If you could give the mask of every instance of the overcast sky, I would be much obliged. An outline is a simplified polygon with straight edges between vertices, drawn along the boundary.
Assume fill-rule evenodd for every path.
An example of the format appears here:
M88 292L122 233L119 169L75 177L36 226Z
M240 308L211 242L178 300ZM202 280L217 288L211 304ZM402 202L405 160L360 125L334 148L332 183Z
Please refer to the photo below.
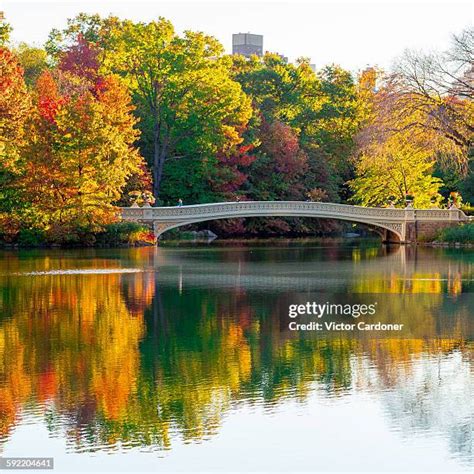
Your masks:
M282 2L242 0L238 2L229 0L209 1L187 0L162 1L88 0L77 1L73 0L53 1L0 0L0 9L14 28L13 39L42 45L51 29L65 27L66 19L80 12L99 13L104 16L111 14L136 20L147 21L163 16L171 20L179 32L188 29L199 30L215 36L223 43L227 51L231 52L231 34L238 32L250 32L264 35L264 50L278 52L288 56L291 61L300 56L308 56L318 68L329 63L336 63L355 72L369 64L387 68L396 56L400 55L405 48L420 49L444 49L448 46L451 35L473 24L473 1L459 0L437 2L428 0L370 1L348 0L344 1L300 0Z

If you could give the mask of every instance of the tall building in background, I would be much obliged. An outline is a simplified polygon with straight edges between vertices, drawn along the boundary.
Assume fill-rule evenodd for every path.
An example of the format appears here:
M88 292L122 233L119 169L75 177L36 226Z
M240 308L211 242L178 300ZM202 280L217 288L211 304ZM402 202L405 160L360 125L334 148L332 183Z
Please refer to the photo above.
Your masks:
M263 56L263 35L259 35L248 33L238 33L232 35L232 54L240 54L244 56L249 57L252 55Z

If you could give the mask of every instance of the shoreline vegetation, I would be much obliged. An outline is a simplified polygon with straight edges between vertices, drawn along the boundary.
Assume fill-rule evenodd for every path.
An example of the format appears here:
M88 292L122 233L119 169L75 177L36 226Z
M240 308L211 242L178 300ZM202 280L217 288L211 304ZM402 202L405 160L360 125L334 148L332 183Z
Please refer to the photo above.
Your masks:
M156 245L156 239L152 231L146 226L137 223L129 222L120 222L105 225L100 231L93 233L86 231L69 234L67 240L63 239L59 242L52 241L48 240L47 234L35 231L20 230L17 240L13 242L0 241L0 248L12 249L31 248L74 248L78 247L89 248L91 247L102 248L148 246Z
M281 242L286 241L338 239L347 241L370 240L375 240L379 238L363 229L358 232L343 232L321 233L313 235L293 233L288 233L280 236L275 234L243 234L218 236L209 229L201 230L176 229L167 236L158 240L147 226L131 222L120 222L105 226L104 230L95 234L73 234L68 242L48 242L45 236L38 233L21 232L18 241L10 242L0 241L0 250L46 248L119 248L167 245L182 245L209 244L217 239L219 244L245 241L249 243L256 242ZM433 241L420 241L411 245L430 247L456 247L469 248L474 247L474 223L467 223L440 231Z
M171 22L163 18L148 22L80 13L52 32L43 47L10 41L12 26L0 18L0 241L9 246L100 246L153 245L156 239L146 226L117 222L117 207L146 203L157 206L237 201L306 201L356 204L369 207L445 208L453 204L464 209L474 202L474 87L473 82L474 28L454 33L449 50L430 53L406 51L388 72L369 66L355 73L333 64L314 71L307 57L289 63L276 53L248 57L226 54L222 43L204 32L176 32ZM217 236L332 235L346 228L334 220L272 218L219 220L207 225ZM472 230L463 227L441 235L439 241L472 243Z
M458 226L445 229L440 232L435 240L428 244L435 246L444 245L453 246L451 245L460 246L474 246L474 222L470 222Z

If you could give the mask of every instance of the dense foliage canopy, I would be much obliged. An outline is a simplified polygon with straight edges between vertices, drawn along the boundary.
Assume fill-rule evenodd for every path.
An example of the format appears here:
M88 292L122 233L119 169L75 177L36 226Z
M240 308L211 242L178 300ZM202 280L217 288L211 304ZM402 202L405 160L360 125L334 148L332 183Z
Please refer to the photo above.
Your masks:
M395 205L404 207L406 195L413 195L416 207L440 206L452 191L462 191L466 200L474 200L472 155L473 117L473 30L467 30L453 38L452 50L438 55L405 54L389 74L369 67L356 76L334 64L315 72L304 57L291 64L278 55L267 53L262 57L228 56L217 39L200 32L187 31L179 36L170 22L162 18L147 23L82 14L70 20L64 30L53 30L44 48L9 44L9 25L2 23L0 58L0 235L13 242L21 232L40 232L52 241L79 240L116 219L115 205L131 205L133 196L145 192L152 193L157 204L174 205L181 199L187 204L233 200L323 200L375 206ZM275 219L245 220L216 223L221 232L313 231L330 228L314 221Z

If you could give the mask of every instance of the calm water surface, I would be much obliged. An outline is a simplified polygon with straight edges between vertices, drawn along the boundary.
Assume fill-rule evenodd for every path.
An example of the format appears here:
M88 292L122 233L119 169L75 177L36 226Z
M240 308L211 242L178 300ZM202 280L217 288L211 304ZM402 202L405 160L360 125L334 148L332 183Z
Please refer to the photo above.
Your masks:
M327 241L313 242L278 242L108 250L0 252L0 456L54 456L56 472L69 471L446 471L471 471L474 467L474 254L473 250L384 248L376 244ZM399 333L289 331L288 305L308 302L377 303L377 315L364 318L366 322L404 323ZM328 321L353 322L353 317L329 317Z

